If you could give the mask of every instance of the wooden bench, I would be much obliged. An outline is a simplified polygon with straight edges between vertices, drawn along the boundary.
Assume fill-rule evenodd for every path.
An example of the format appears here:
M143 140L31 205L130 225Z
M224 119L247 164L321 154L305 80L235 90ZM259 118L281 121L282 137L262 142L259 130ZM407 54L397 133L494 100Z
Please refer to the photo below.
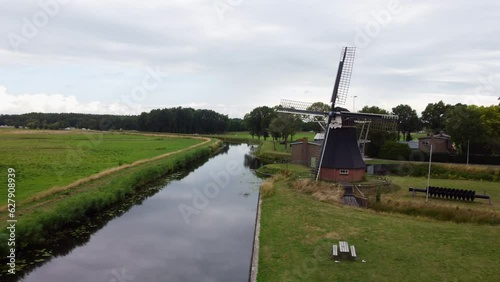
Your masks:
M351 256L354 260L355 258L356 260L357 256L355 248L353 245L350 246Z
M349 258L349 247L348 242L344 241L339 241L340 258L345 259Z
M332 254L333 258L338 258L338 248L337 244L334 244L333 247Z

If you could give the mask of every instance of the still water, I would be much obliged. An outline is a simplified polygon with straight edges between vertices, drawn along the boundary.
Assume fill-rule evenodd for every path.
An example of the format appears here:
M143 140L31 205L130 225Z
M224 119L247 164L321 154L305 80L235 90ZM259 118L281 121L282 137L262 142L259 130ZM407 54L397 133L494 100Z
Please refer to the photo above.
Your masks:
M46 263L27 274L21 281L31 282L86 281L96 282L157 281L248 281L251 258L260 180L252 170L255 163L248 155L250 149L249 145L232 145L225 152L214 157L181 179L174 180L165 185L155 194L135 205L119 216L110 220L93 234L85 244L75 247L63 255L54 257Z

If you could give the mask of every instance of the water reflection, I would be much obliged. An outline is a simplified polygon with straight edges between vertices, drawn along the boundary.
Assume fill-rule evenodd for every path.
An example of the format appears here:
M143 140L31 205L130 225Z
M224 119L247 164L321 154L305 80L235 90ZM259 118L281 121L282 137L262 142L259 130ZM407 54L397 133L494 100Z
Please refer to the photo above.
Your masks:
M244 166L252 170L260 168L263 164L262 163L258 158L253 155L249 154L245 154L244 157Z
M249 169L255 166L255 161L248 161L244 154L249 152L248 145L231 145L221 154L213 158L180 180L174 180L153 196L144 198L139 205L134 205L126 212L110 221L101 229L89 236L89 240L82 246L72 249L67 255L54 258L46 264L30 273L23 281L128 281L124 277L134 277L133 281L248 281L258 192L259 180ZM212 181L211 176L223 170L228 162L242 163L244 159L240 174L231 176L228 181L228 185L222 188L217 196L209 199L209 203L186 223L179 209L180 204L193 204L196 189L202 189L208 181Z

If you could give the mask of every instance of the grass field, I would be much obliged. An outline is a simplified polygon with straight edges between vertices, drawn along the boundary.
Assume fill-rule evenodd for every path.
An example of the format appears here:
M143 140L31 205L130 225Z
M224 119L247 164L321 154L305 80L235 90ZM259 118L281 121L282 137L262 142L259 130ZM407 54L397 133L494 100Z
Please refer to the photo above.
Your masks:
M0 134L0 171L5 172L10 166L16 170L17 189L16 194L17 200L23 200L37 193L55 186L64 186L76 180L98 173L103 170L131 163L138 160L150 158L194 145L202 142L201 140L182 138L170 138L166 136L147 136L127 134L80 131L53 131L13 130L1 129Z
M446 187L451 188L471 190L475 190L477 194L482 194L486 190L486 194L492 197L494 206L500 205L500 184L497 182L463 180L441 179L431 178L430 183L431 186ZM411 177L391 176L387 178L394 183L402 187L402 189L396 193L397 195L403 197L413 198L408 190L409 187L424 188L427 186L427 178L421 177ZM487 200L476 200L482 202L487 202Z
M191 163L200 159L207 158L222 146L222 142L214 139L202 138L196 139L163 135L149 135L143 136L123 134L105 134L93 133L71 132L25 131L21 132L5 131L2 136L2 150L9 143L11 150L5 150L13 161L17 160L11 151L22 154L26 161L15 164L1 164L6 167L16 167L16 177L16 236L19 240L21 249L54 239L57 232L77 225L81 221L117 203L126 201L142 187L168 174L190 166ZM48 177L29 179L29 172L50 172L52 162L54 158L60 158L79 150L79 145L87 148L81 153L79 162L65 164L72 168L64 170L62 180L64 184L74 178L83 177L63 187L52 187ZM0 213L1 224L0 239L7 240L8 236L6 227L7 211ZM3 256L7 252L6 245L0 245L0 252ZM87 168L93 164L99 166L97 175L93 169ZM45 181L45 186L36 185L36 181ZM45 152L48 143L55 148ZM24 147L29 147L29 153L22 153ZM91 143L89 140L101 140L97 143ZM84 168L83 172L79 171L80 165ZM35 156L31 161L28 154ZM117 161L124 162L119 167ZM37 194L33 198L29 192ZM53 174L49 179L56 180ZM107 163L107 167L100 163ZM43 191L43 187L49 187Z
M498 281L500 254L497 250L499 242L500 226L468 224L459 224L397 214L381 213L320 202L305 194L296 192L285 179L274 184L275 192L264 198L262 204L258 281ZM331 246L341 240L345 240L356 246L358 261L343 261L336 263L330 258Z

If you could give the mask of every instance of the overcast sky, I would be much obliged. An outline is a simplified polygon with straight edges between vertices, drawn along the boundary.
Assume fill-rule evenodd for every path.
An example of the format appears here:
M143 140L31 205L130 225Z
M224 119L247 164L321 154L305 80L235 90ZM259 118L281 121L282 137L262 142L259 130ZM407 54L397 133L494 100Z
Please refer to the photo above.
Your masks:
M359 110L363 105L375 105L388 110L401 103L410 105L420 113L429 102L461 103L481 105L497 104L500 91L500 1L467 0L419 1L404 0L350 1L190 0L105 0L0 0L0 114L35 112L66 112L135 114L152 109L177 106L212 109L233 117L241 117L255 107L263 105L274 106L283 98L312 102L329 102L337 69L341 46L356 46L357 50L349 95L356 96L355 108ZM354 98L348 98L345 107L352 111Z

